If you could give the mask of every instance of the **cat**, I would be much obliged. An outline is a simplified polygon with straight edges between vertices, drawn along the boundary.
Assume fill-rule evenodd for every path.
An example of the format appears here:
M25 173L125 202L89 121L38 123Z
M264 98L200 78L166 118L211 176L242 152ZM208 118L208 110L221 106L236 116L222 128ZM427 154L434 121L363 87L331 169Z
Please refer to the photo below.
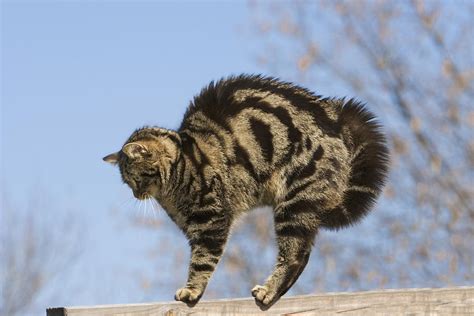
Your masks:
M217 264L223 253L233 222L242 214L255 207L272 206L278 252L273 272L263 285L256 285L251 292L261 310L266 310L285 294L298 278L307 264L315 237L320 228L337 229L354 224L370 210L381 191L387 175L389 154L381 127L364 105L353 99L324 98L294 84L259 75L241 75L228 77L211 83L196 96L187 109L180 127L176 131L157 127L145 127L135 130L120 150L103 158L107 162L118 165L124 182L129 185L137 199L155 198L189 240L191 255L187 284L176 292L175 299L193 306L199 301Z

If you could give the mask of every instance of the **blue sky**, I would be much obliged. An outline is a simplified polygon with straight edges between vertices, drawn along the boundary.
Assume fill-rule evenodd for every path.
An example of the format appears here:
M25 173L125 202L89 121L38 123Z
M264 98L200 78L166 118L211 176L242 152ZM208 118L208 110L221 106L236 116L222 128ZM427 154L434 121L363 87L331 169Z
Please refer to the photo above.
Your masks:
M74 264L55 278L56 285L65 288L65 296L52 298L45 292L37 303L39 312L47 305L84 305L142 301L143 297L137 286L135 272L151 270L153 266L145 256L146 249L158 240L148 231L129 228L127 213L113 211L130 201L131 193L121 183L118 171L100 160L103 156L118 149L133 130L145 124L176 128L191 98L209 81L230 74L263 72L255 61L257 39L251 35L250 12L245 1L134 2L56 1L46 2L2 1L1 58L1 182L9 200L22 209L31 195L47 196L56 207L37 210L54 214L70 208L84 229L80 236L82 255ZM170 300L172 293L153 300ZM184 238L175 242L185 247ZM136 212L132 202L131 213Z

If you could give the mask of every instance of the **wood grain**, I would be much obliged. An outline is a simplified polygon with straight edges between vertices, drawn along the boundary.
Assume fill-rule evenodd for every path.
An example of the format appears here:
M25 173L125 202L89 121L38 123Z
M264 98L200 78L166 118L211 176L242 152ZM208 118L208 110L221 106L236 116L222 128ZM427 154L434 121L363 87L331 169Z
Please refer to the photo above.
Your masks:
M454 288L386 290L348 293L328 293L324 294L288 297L283 298L269 310L265 312L260 311L251 298L240 299L202 301L191 309L179 302L164 302L137 304L111 305L96 306L51 308L47 310L47 316L82 316L87 315L96 316L100 315L113 316L141 316L164 315L168 316L189 315L326 315L365 315L474 315L474 287L458 287Z

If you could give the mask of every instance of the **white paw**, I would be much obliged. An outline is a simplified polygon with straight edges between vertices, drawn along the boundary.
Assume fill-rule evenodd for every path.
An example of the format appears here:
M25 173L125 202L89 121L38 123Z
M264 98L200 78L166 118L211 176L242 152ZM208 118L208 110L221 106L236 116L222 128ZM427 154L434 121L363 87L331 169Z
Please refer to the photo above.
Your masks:
M267 307L273 300L275 296L274 294L268 293L270 292L267 286L256 285L252 290L252 295L255 299L258 305L262 307Z
M202 291L192 288L186 287L184 287L177 290L175 296L175 300L184 302L185 303L189 305L195 305L199 300L202 294Z

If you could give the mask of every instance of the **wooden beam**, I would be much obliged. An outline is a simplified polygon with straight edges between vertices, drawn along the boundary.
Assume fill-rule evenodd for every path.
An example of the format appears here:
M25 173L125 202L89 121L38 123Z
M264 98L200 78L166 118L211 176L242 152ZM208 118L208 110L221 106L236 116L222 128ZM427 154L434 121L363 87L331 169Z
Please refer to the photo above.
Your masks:
M241 299L216 300L202 301L192 308L188 308L185 304L178 302L169 302L134 304L51 308L47 309L47 316L82 316L87 315L96 316L100 315L115 316L141 316L164 315L168 316L187 315L287 315L352 315L426 315L474 315L474 287L441 288L437 289L416 289L388 290L346 293L333 293L288 297L283 298L267 311L263 312L255 305L254 300L249 298Z

